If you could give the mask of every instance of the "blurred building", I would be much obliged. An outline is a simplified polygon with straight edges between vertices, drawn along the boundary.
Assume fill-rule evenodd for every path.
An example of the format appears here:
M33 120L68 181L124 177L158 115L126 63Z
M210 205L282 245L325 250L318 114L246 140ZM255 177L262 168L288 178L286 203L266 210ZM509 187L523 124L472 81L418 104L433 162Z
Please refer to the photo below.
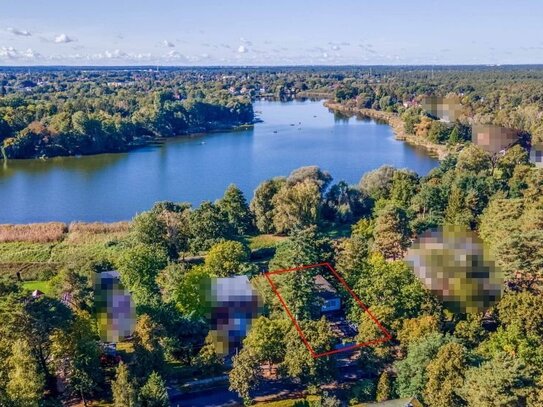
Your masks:
M426 112L444 122L454 122L461 116L462 108L458 97L457 97L424 96L421 101L421 106Z
M495 125L490 125L474 124L472 127L472 142L486 151L491 154L496 154L504 152L518 142L520 138L520 132L517 130Z
M95 284L95 305L97 322L101 341L107 342L117 342L132 335L135 327L136 316L134 303L130 292L124 288L120 280L118 271L105 271L97 274Z
M534 144L533 144L530 150L530 161L538 168L543 168L543 143L536 143Z
M252 286L247 276L242 275L230 277L212 279L208 295L210 306L210 321L211 327L210 336L214 341L217 353L226 355L232 352L241 345L251 326L252 322L258 315L261 305L261 301L255 290Z

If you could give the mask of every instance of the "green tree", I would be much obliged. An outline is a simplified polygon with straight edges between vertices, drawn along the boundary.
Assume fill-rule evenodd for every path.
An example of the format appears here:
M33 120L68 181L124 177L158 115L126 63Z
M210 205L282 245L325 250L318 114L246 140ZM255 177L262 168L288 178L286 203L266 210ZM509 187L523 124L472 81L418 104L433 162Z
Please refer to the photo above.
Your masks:
M174 299L176 306L183 314L192 316L196 318L201 317L206 317L210 311L210 307L206 291L210 289L211 282L211 278L206 268L200 265L192 267L183 277L174 295Z
M398 170L394 172L392 179L392 184L390 194L390 199L397 202L401 207L406 208L409 206L411 200L418 190L419 178L415 172L408 170Z
M285 357L282 365L288 375L292 378L302 383L317 386L326 383L335 377L336 371L335 359L324 357L314 358L308 350L303 341L301 341L298 331L292 326L285 336ZM332 332L328 322L324 317L316 321L307 320L301 322L301 327L308 341L316 354L322 353L333 349L337 337Z
M368 267L363 269L358 280L353 289L358 296L372 309L376 306L383 305L391 309L390 318L392 329L401 329L401 320L418 316L425 307L431 306L434 311L436 307L430 302L431 298L406 264L400 261L392 262L387 262L379 254L369 258ZM352 320L359 320L360 308L354 306L350 313ZM386 324L387 328L391 326Z
M376 386L374 380L370 379L361 379L350 388L351 397L349 401L350 404L357 404L361 402L367 401L371 401L375 400Z
M467 314L465 319L458 322L455 327L454 336L459 339L469 349L473 349L486 339L488 332L482 327L482 314Z
M497 407L520 406L524 405L533 385L533 379L522 361L506 355L501 354L488 361L482 363L479 367L471 368L466 372L464 385L461 390L462 397L466 400L469 406L488 407Z
M286 180L287 186L291 187L299 183L302 183L306 181L311 181L317 185L321 193L324 192L332 180L332 176L327 172L322 170L317 166L304 166L306 167L301 167L291 172L291 173Z
M69 308L57 300L45 296L35 299L29 299L27 295L16 293L0 298L0 337L13 341L24 339L30 350L30 355L35 358L39 374L43 375L46 385L46 389L55 394L56 390L56 380L54 375L53 354L53 339L55 334L68 329L72 319L72 314Z
M129 369L125 363L121 362L116 369L115 379L111 383L114 407L138 407L138 402L137 391L134 383L130 375Z
M451 225L455 225L464 226L469 228L474 219L471 213L466 206L464 194L460 187L454 186L451 191L448 202L445 217L446 222Z
M273 179L262 182L254 192L254 196L250 204L250 208L253 214L257 229L262 233L271 233L275 232L273 221L274 206L273 199L274 197L287 181L283 178L273 178Z
M316 226L311 226L307 228L296 230L291 236L277 247L276 253L269 265L270 270L289 268L319 263L328 261L332 252L330 239L319 233Z
M421 183L419 192L412 198L410 209L416 213L416 218L413 222L412 228L418 233L422 233L426 229L435 227L443 222L444 213L448 203L448 197L447 192L439 179L430 179L425 182Z
M194 361L194 365L198 368L203 372L210 376L218 374L222 371L224 364L224 360L217 354L216 350L216 346L208 337L204 346L200 350Z
M463 384L465 371L467 368L467 351L463 346L457 343L449 343L442 346L437 353L436 357L429 363L426 369L427 381L424 391L424 398L425 402L432 406L441 407L459 406L463 405L463 401L458 393Z
M392 386L390 373L388 371L384 371L380 376L377 384L376 395L376 401L381 402L391 399L392 395Z
M137 380L142 383L148 378L149 372L154 371L159 372L163 372L165 363L164 356L164 350L160 340L164 333L163 327L152 320L149 315L144 314L139 316L136 324L133 341L134 345L133 364L133 371Z
M31 354L32 350L28 344L23 340L16 340L13 344L12 349L12 353L7 362L10 368L6 385L6 392L10 400L9 405L15 407L25 407L36 406L43 397L44 387L44 376L39 371L36 361Z
M537 368L543 371L543 346L540 337L531 332L527 333L520 327L516 323L505 327L501 326L489 336L487 340L481 343L477 350L481 354L489 358L501 353L509 354L523 360L532 367Z
M460 141L460 136L459 131L457 126L454 126L449 135L448 139L448 143L452 145L458 144Z
M499 258L504 271L510 279L518 272L520 273L518 284L529 289L543 276L543 230L532 230L530 231L513 233L499 245L500 254Z
M216 205L208 201L203 201L199 207L191 212L190 217L191 232L193 237L190 243L191 250L195 252L206 251L210 249L215 244L222 240L232 237L232 230L227 218Z
M160 271L166 267L167 263L167 254L159 247L140 244L124 251L119 257L116 264L122 282L131 292L136 305L147 305L155 303L159 298L159 290L156 279Z
M367 264L367 260L369 249L369 242L363 237L353 233L351 237L337 242L335 247L336 251L335 256L336 268L346 280L350 286L354 286L363 270L368 267Z
M447 343L451 342L451 338L438 333L432 333L412 343L408 347L407 357L403 360L394 363L397 373L397 381L396 379L397 390L400 397L410 397L414 396L418 397L422 400L423 392L428 380L427 367L437 354L440 348Z
M396 171L393 167L387 166L385 165L375 170L365 173L359 183L360 190L375 200L385 199L389 199L393 183L393 178Z
M243 346L248 349L258 360L267 362L271 372L272 364L278 363L283 360L285 355L284 342L286 332L291 322L286 319L269 319L265 316L261 316L253 322L250 330L243 342Z
M346 223L358 218L364 214L368 214L372 204L371 199L357 189L348 185L345 181L342 181L330 187L325 196L325 201L322 210L323 217L328 220Z
M144 212L136 216L133 220L132 227L137 241L147 245L152 245L162 247L168 254L170 258L175 259L182 253L187 252L191 233L189 219L190 209L190 204L178 204L170 202L157 202L150 211Z
M237 235L243 235L250 231L252 224L252 219L248 204L241 190L233 184L230 184L226 190L223 196L216 204L220 211L223 213L231 227Z
M529 160L528 151L518 144L507 150L503 156L499 157L496 164L496 168L499 172L499 178L503 180L507 181L512 178L514 171L517 166L522 165L528 164Z
M527 407L535 407L542 406L543 404L543 374L541 374L539 379L530 395L529 396L527 402Z
M402 257L405 249L409 243L409 234L408 219L404 209L393 204L389 204L379 211L375 224L374 233L374 240L373 249L379 252L386 258L398 259Z
M80 398L85 406L87 405L87 398L93 395L103 382L103 372L99 362L100 350L98 346L98 334L94 321L88 313L84 312L80 312L75 315L72 323L69 329L55 334L54 353L58 360L67 359L67 363L63 367L68 386L69 391Z
M363 312L360 316L358 327L358 332L356 339L356 343L366 343L385 338L384 342L373 344L371 348L365 349L361 354L358 360L358 364L371 374L376 374L392 361L392 355L390 343L386 340L387 338L385 332L380 328L386 327L388 333L391 328L394 312L392 308L386 305L378 305L370 307L369 312ZM380 327L374 320L379 321Z
M93 270L81 270L78 268L70 266L64 268L55 276L50 281L50 287L56 297L61 298L63 294L70 294L70 306L80 311L91 311L93 306L94 300L93 282L94 272Z
M216 244L210 249L205 259L205 268L209 274L220 277L225 277L244 273L248 269L249 249L241 243L236 241L224 241Z
M251 401L250 395L250 391L258 384L260 379L259 374L259 363L257 358L250 350L243 348L239 353L232 358L232 368L229 374L229 389L238 393L239 396L243 399L245 404L249 405Z
M462 171L471 171L476 173L483 172L490 172L493 167L493 163L492 158L489 153L486 152L481 148L475 145L467 145L458 155L458 160L456 166L457 170Z
M320 194L319 185L315 182L309 179L305 179L291 186L287 184L276 193L273 199L274 211L273 221L275 229L278 233L284 233L303 228L316 224L319 220L320 200Z
M177 295L177 293L186 275L190 269L190 265L183 262L181 263L170 263L157 275L156 282L160 290L162 301L166 303L175 302Z
M398 333L397 337L404 349L407 349L410 344L431 333L435 332L439 332L439 321L434 315L422 315L418 317L403 320L401 329Z
M146 382L142 387L139 394L140 403L142 407L169 407L169 401L165 383L161 376L157 372L153 371L149 376Z
M506 326L515 325L522 330L523 333L536 335L543 339L543 298L540 294L527 291L521 292L508 292L501 300L498 304L498 313L500 321Z

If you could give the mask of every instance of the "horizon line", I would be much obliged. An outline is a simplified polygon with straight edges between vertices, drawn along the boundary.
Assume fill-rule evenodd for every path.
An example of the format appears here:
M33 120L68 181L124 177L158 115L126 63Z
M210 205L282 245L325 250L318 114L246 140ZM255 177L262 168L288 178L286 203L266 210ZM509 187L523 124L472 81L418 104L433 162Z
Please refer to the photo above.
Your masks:
M134 65L127 64L109 65L71 65L67 64L43 65L0 65L0 70L7 69L57 68L83 68L87 69L104 68L114 69L118 68L143 69L155 69L159 68L176 69L180 69L211 68L215 69L220 68L240 68L244 69L259 68L356 68L389 67L394 68L411 67L425 67L432 68L455 67L543 67L543 62L541 63L511 63L503 64L499 63L453 64L351 64L307 64L285 65L281 64L259 65L178 65L156 64Z

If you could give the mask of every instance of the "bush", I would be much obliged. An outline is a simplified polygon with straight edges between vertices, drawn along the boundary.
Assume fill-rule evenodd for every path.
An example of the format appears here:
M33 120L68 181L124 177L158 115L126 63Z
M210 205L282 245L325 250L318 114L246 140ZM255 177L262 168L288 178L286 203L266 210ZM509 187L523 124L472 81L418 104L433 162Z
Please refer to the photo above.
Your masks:
M351 388L351 395L350 404L355 404L366 401L370 401L375 400L375 396L376 388L375 383L370 379L362 379Z

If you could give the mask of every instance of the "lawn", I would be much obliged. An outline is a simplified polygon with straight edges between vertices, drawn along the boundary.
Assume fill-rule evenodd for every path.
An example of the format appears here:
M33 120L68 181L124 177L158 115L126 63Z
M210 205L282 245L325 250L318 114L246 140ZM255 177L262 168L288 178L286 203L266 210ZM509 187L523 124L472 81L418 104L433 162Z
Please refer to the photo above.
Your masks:
M248 238L249 244L250 249L254 250L258 249L267 248L272 248L276 247L279 243L285 239L285 237L268 234L260 234L262 235L252 236Z
M23 288L30 291L38 290L42 292L48 296L51 296L51 288L49 282L50 281L42 281L36 280L34 281L27 281L22 284Z
M320 396L308 396L305 398L300 398L284 400L275 401L267 402L260 402L255 404L255 406L264 407L294 407L295 405L299 406L310 405L310 403L314 403L320 401Z

